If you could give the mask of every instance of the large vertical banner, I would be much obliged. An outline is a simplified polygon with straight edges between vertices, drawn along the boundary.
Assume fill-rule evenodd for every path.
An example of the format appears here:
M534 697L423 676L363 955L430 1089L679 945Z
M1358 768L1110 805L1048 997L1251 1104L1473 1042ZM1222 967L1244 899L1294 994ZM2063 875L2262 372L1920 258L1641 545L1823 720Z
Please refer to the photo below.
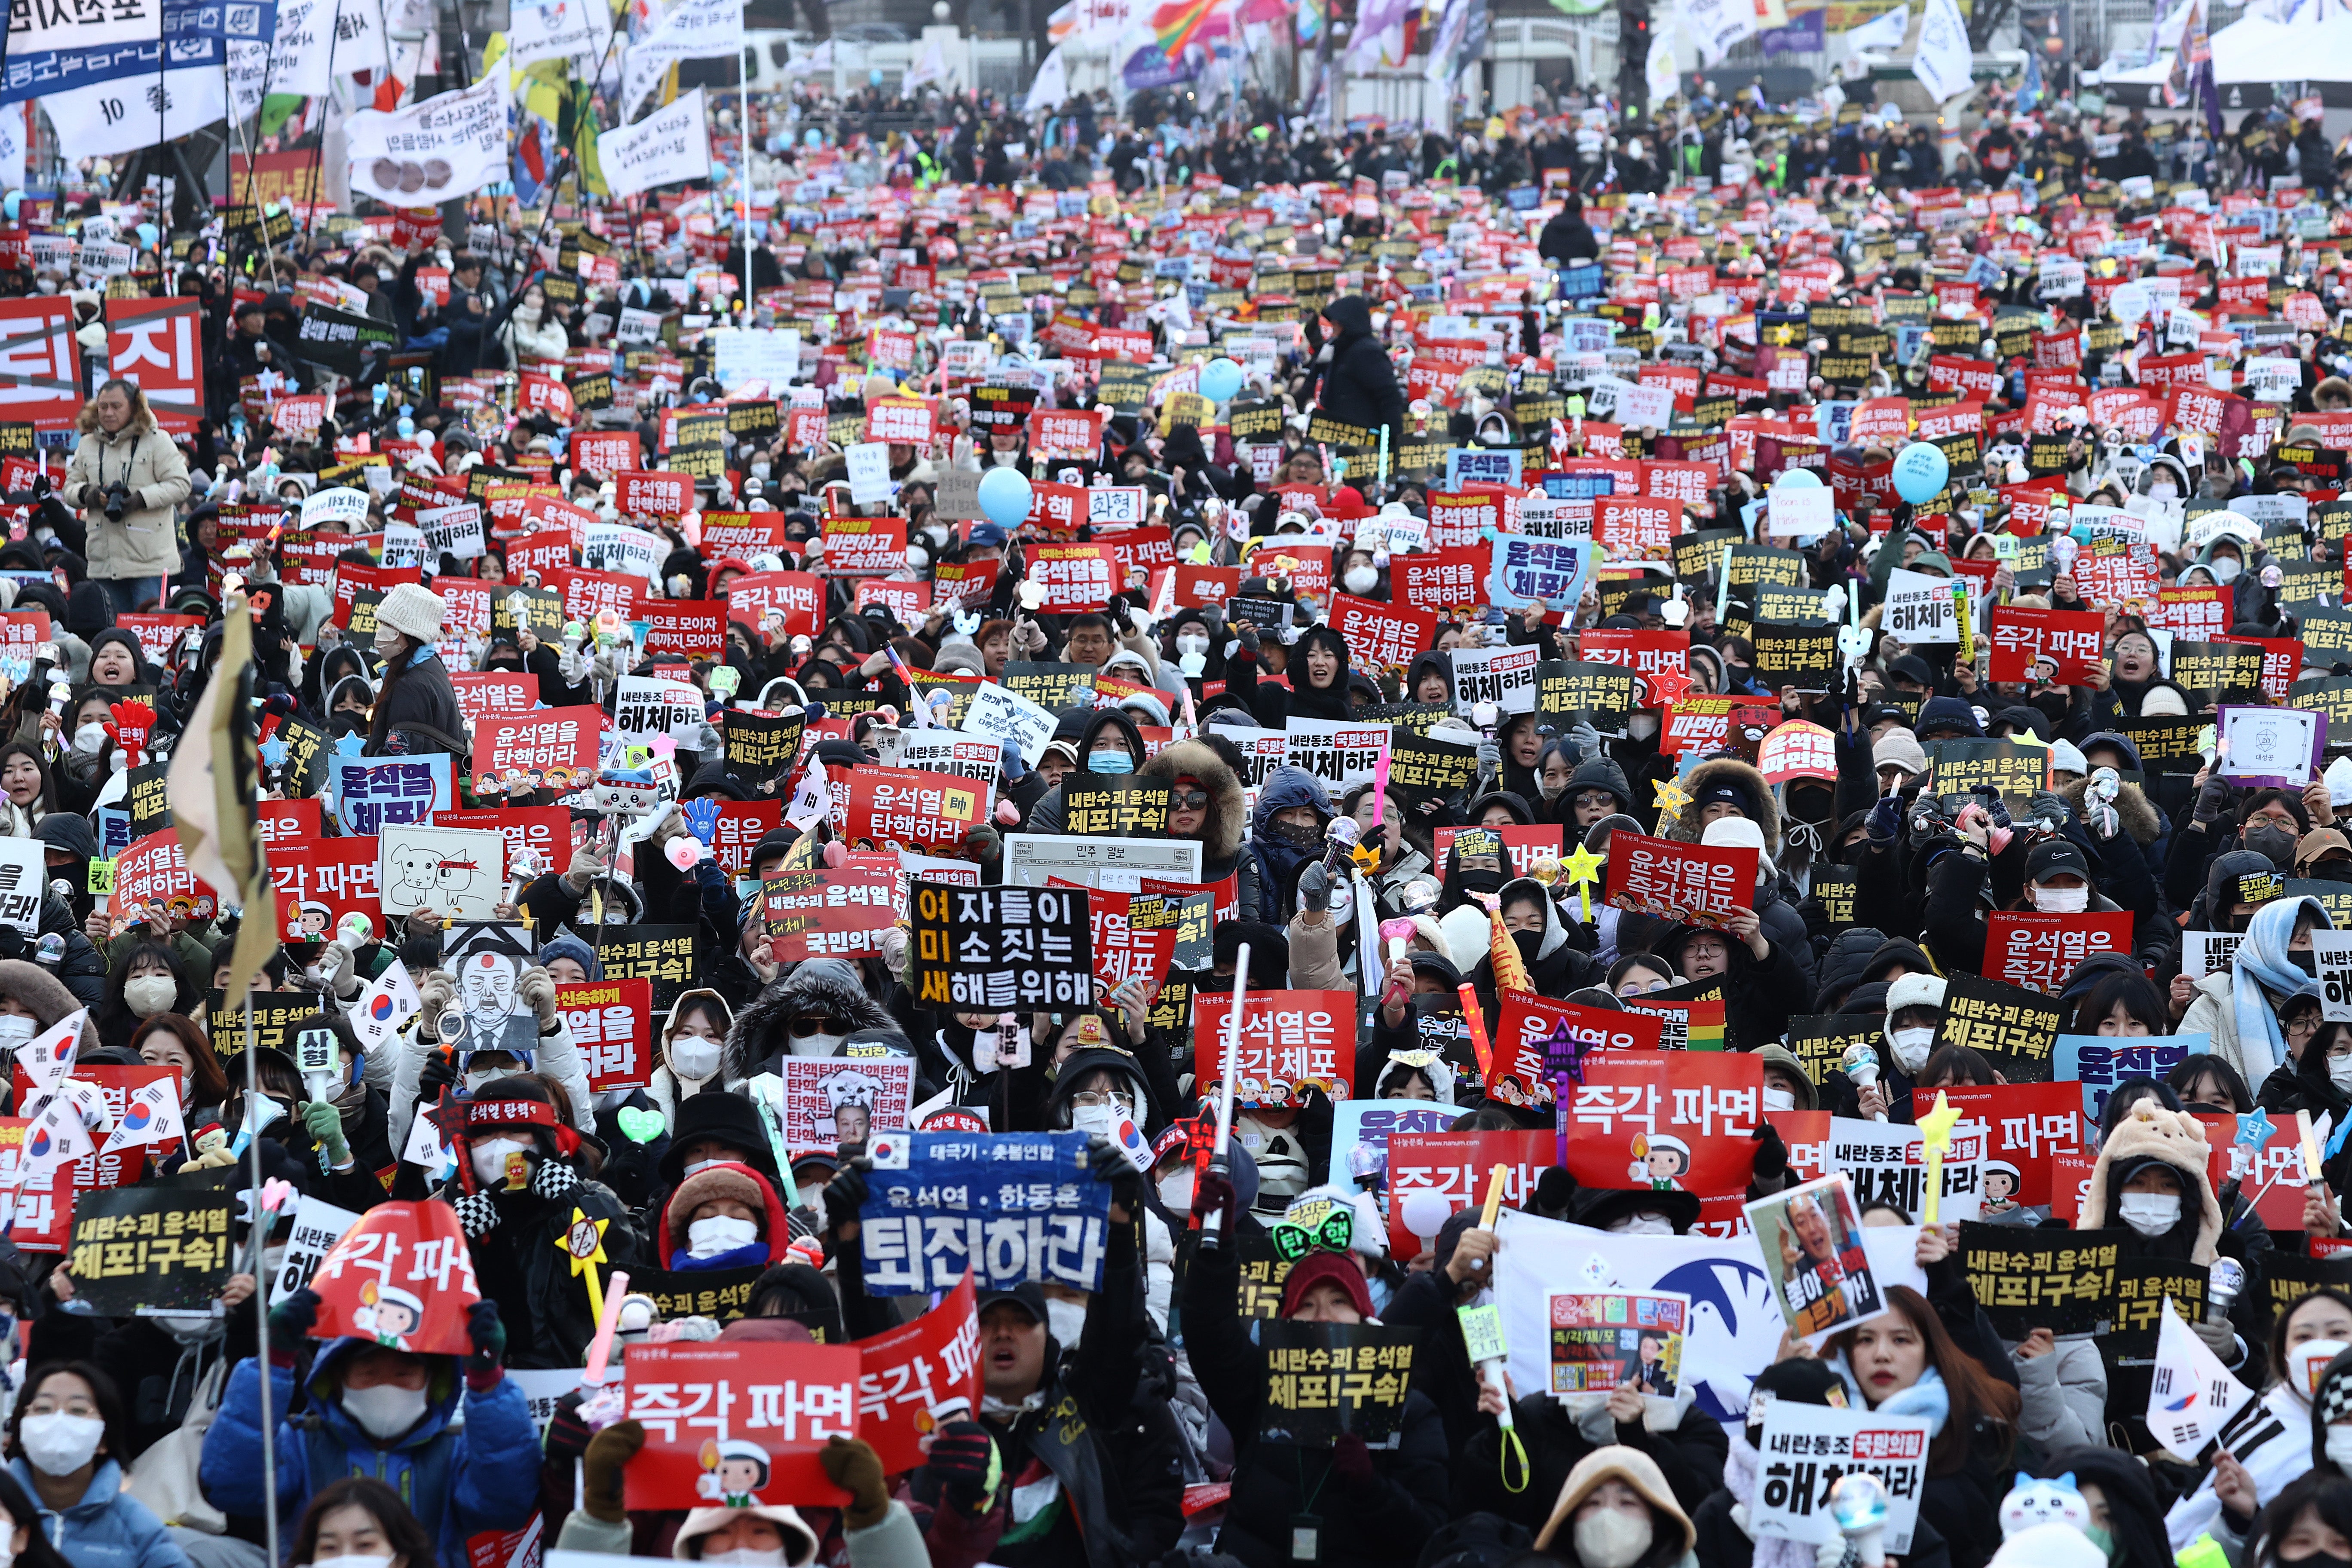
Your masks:
M205 407L200 301L191 298L107 300L109 374L137 381L162 429L173 435L193 434Z
M58 295L0 300L0 422L30 421L39 427L59 430L70 427L82 406L70 300Z

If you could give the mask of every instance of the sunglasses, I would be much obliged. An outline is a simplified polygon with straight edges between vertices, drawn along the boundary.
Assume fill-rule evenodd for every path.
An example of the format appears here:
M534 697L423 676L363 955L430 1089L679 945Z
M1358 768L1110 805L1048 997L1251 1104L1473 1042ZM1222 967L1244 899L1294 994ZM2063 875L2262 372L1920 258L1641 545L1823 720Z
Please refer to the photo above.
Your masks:
M1171 807L1175 809L1192 810L1204 809L1209 802L1209 794L1204 790L1171 791Z
M1308 1227L1278 1221L1271 1229L1272 1241L1280 1258L1294 1262L1314 1250L1343 1253L1349 1250L1352 1238L1353 1211L1346 1207L1335 1207L1318 1226Z

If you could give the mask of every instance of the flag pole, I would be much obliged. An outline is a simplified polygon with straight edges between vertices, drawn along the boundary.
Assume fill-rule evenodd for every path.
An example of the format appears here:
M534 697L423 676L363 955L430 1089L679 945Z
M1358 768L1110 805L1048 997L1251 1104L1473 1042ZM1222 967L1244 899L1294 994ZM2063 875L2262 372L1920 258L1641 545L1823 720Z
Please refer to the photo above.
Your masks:
M255 1228L252 1239L257 1263L254 1298L257 1329L257 1389L265 1504L263 1517L269 1563L280 1562L270 1378L272 1371L267 1291L259 1276L258 1259L265 1255L267 1230L272 1216L263 1206L260 1137L248 1137L249 1186L247 1200ZM248 1128L259 1093L252 980L248 978L244 1013L245 1053L248 1097L244 1110Z

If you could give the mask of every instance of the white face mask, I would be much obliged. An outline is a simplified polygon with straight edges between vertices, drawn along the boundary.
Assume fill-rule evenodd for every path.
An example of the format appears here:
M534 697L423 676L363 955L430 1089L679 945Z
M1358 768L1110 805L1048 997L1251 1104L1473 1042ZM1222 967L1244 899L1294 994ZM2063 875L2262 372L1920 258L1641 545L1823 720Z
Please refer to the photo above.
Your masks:
M714 1076L719 1066L720 1049L719 1043L703 1037L682 1034L673 1037L669 1046L669 1064L675 1076L699 1084Z
M89 1463L104 1433L104 1423L97 1417L76 1415L62 1411L26 1416L20 1427L20 1438L26 1458L38 1472L54 1477L68 1476Z
M311 1568L389 1568L393 1559L388 1556L381 1556L356 1554L343 1554L313 1558Z
M1628 717L1628 733L1630 738L1636 741L1646 741L1654 737L1658 731L1659 721L1655 715L1636 711Z
M1898 1067L1906 1074L1916 1074L1925 1064L1932 1049L1936 1033L1935 1028L1924 1026L1895 1030L1888 1037L1891 1051Z
M1629 1568L1649 1550L1654 1539L1653 1526L1646 1511L1638 1516L1612 1507L1601 1509L1577 1520L1572 1531L1577 1558L1586 1568Z
M96 756L102 751L107 738L105 725L101 722L95 721L82 725L76 732L73 744L73 751L83 755Z
M2171 483L2168 482L2151 482L2147 493L2151 499L2161 500L2172 499L2178 495L2177 488Z
M488 1187L502 1186L506 1181L507 1155L515 1152L528 1153L533 1145L523 1140L500 1137L477 1142L471 1146L471 1163L477 1180Z
M2294 1395L2306 1406L2310 1405L2318 1380L2334 1359L2348 1347L2345 1342L2322 1340L2306 1342L2286 1352L2287 1365L2283 1373L2283 1379Z
M1765 1110L1788 1111L1795 1110L1795 1097L1792 1091L1769 1088L1762 1089L1762 1098Z
M177 997L177 982L169 975L142 975L127 980L123 991L124 1003L139 1016L144 1019L168 1010Z
M2327 1430L2325 1449L2328 1461L2342 1472L2352 1476L2352 1426L2330 1426Z
M397 1437L412 1429L426 1412L428 1402L425 1391L385 1384L364 1389L343 1389L341 1395L342 1408L365 1433L381 1441Z
M719 1159L713 1159L694 1162L685 1164L682 1171L682 1177L689 1177L700 1172L730 1162Z
M2240 562L2233 557L2217 557L2210 563L2210 568L2218 584L2226 585L2231 583L2240 575L2242 569Z
M2152 1194L2126 1192L2118 1195L2116 1206L2119 1217L2134 1230L2144 1237L2154 1237L2168 1233L2179 1222L2181 1215L2181 1197L2176 1194Z
M1117 1113L1115 1108L1109 1106L1073 1107L1070 1124L1074 1130L1110 1136Z
M1349 593L1360 595L1370 592L1378 585L1378 571L1373 567L1358 567L1348 570L1344 575L1343 584Z
M1079 1343L1084 1330L1087 1309L1085 1304L1049 1298L1046 1302L1049 1331L1065 1350L1074 1348Z
M818 1034L808 1036L793 1036L789 1037L789 1054L794 1058L825 1058L836 1055L845 1037L833 1034Z
M766 1550L735 1549L721 1552L705 1554L700 1560L705 1563L729 1565L729 1568L782 1568L786 1562L785 1552L779 1548Z
M2035 906L2040 911L2064 913L2084 911L2087 908L2090 889L2086 887L2075 888L2063 888L2034 886L2032 890Z
M0 1015L0 1052L12 1051L28 1043L34 1037L36 1030L34 1019L21 1015Z
M469 1094L478 1095L488 1085L507 1076L511 1076L510 1069L496 1068L468 1070L465 1075L467 1087Z
M1643 1236L1670 1236L1674 1234L1673 1223L1665 1216L1653 1213L1639 1213L1610 1223L1605 1228L1612 1234Z
M758 1228L752 1221L729 1216L714 1216L693 1221L688 1228L689 1256L698 1258L708 1258L751 1245L758 1239Z
M1189 1215L1194 1197L1194 1173L1189 1166L1160 1180L1158 1188L1163 1205L1171 1215Z
M2352 1056L2342 1058L2331 1058L2328 1062L2328 1075L2333 1084L2341 1091L2352 1094Z

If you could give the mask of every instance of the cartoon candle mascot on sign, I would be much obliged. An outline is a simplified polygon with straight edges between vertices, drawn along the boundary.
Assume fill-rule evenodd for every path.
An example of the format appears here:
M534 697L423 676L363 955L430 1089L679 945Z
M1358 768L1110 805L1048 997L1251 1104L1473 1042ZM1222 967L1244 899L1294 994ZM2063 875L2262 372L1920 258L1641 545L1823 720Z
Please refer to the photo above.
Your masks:
M424 1302L411 1292L370 1279L361 1288L361 1306L352 1313L352 1326L372 1336L377 1344L404 1352L409 1349L406 1337L415 1332L425 1321Z
M1669 1134L1636 1134L1633 1145L1633 1159L1628 1168L1630 1180L1654 1190L1684 1191L1680 1179L1690 1171L1692 1157L1688 1143Z
M704 1472L697 1480L697 1493L721 1507L746 1508L760 1506L758 1492L770 1482L769 1455L756 1444L744 1439L706 1440L698 1454Z

